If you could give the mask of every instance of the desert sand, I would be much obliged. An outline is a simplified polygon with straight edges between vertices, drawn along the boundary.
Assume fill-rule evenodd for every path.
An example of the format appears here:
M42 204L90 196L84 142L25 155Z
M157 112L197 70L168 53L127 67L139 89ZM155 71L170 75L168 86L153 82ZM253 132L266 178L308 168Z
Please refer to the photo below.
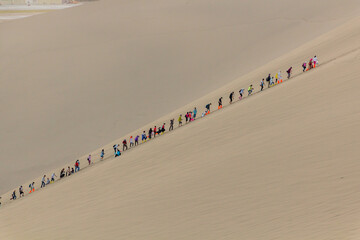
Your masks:
M217 99L252 83L258 89L259 80L268 74L286 70L290 66L296 67L293 78L277 86L216 111L205 117L125 153L118 160L111 157L13 203L4 205L0 210L0 239L143 239L357 239L359 235L359 145L358 141L360 109L358 105L360 50L360 18L350 19L349 13L343 15L326 17L331 11L331 2L328 10L314 23L293 24L291 31L304 24L314 28L295 37L285 28L280 34L288 35L292 41L279 43L279 39L271 35L265 45L250 32L242 41L254 40L240 50L235 44L236 40L242 39L243 31L236 32L219 27L215 32L205 30L204 36L195 30L183 35L176 31L166 34L141 35L148 40L147 51L138 48L138 54L149 59L130 56L117 62L119 68L126 62L135 64L132 68L117 69L115 65L105 65L119 55L112 55L96 69L87 67L88 75L84 80L86 66L93 66L104 54L95 43L91 46L99 51L96 58L86 59L86 48L80 46L58 49L50 47L39 54L35 48L19 53L25 58L35 55L31 68L23 64L22 72L13 70L21 66L7 64L8 69L1 73L1 84L19 94L15 96L2 90L0 98L13 100L6 102L4 123L8 124L5 133L8 139L2 138L2 152L11 159L2 158L2 182L19 181L14 175L24 174L30 179L68 162L69 158L90 152L115 131L117 137L136 133L163 122L197 106L200 112L209 101L215 105ZM82 7L16 21L0 25L0 29L10 30L10 26L31 24L44 18L54 18L83 11ZM58 53L63 60L70 56L70 51L75 52L73 62L83 57L77 68L62 73L59 59L50 57ZM315 54L319 56L321 66L309 72L301 73L300 64ZM28 150L26 157L17 156L16 149L23 141L36 149ZM118 81L110 81L111 75L131 71L134 77L127 81L120 77ZM152 58L160 39L168 43L169 49ZM41 73L34 65L37 59L51 59ZM207 46L217 45L216 51L205 51L206 45L191 41L208 37ZM135 29L131 41L122 40L131 48L133 41L138 41L140 29ZM121 143L122 138L108 143L105 147L109 157L113 142ZM17 117L17 123L11 118L21 111L30 119ZM120 43L109 43L104 49L118 49ZM101 38L95 30L90 34L103 40L108 32L104 30ZM135 71L136 60L148 68ZM77 81L64 77L68 74L78 74ZM38 92L41 85L43 94L30 95L30 89ZM108 124L118 117L106 137ZM111 108L111 117L102 112L103 108ZM18 131L22 132L24 139L14 140ZM203 8L190 7L198 16ZM52 161L60 155L66 154L67 159ZM224 14L222 21L231 19L231 14ZM235 7L229 4L227 10L236 13ZM83 9L91 10L96 5L87 5ZM174 7L171 18L180 12ZM102 77L93 74L108 70ZM354 13L356 4L348 2ZM211 34L224 38L213 40ZM269 30L264 22L261 31ZM174 79L167 79L170 72L174 74ZM20 75L25 76L26 82L18 79ZM220 6L214 6L212 11L219 11ZM4 81L4 76L11 77L11 81ZM291 8L293 17L299 13ZM47 153L51 155L45 160L41 159ZM236 38L226 43L230 35ZM56 78L49 82L48 74ZM53 123L47 118L53 113ZM272 5L263 10L271 12ZM275 44L270 50L266 44ZM9 55L9 49L0 49ZM148 12L144 3L143 14ZM130 128L140 128L132 133ZM24 106L18 105L21 98ZM55 147L49 139L56 141ZM172 42L176 36L179 42ZM84 94L80 91L82 83ZM104 127L97 130L94 126Z
M339 5L337 1L304 1L300 3L285 1L229 1L225 3L216 1L129 1L107 0L85 4L79 7L48 13L0 24L0 65L1 140L0 193L3 193L47 172L74 160L189 103L309 41L343 23L358 13L360 2L350 0Z

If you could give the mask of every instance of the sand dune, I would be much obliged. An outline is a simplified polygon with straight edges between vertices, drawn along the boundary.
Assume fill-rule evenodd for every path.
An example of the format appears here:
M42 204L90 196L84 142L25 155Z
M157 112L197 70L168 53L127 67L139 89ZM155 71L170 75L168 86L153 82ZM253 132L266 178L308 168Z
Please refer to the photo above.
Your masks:
M0 192L3 193L53 169L59 167L99 147L191 102L305 43L339 25L358 14L359 2L354 0L344 1L339 5L338 1L304 1L300 3L289 1L216 1L130 1L109 0L95 2L78 7L0 24L0 105L0 130L1 134L0 143L1 160L0 164ZM301 61L309 55L302 54L297 60ZM274 65L275 69L282 66Z
M298 67L294 78L276 87L233 104L202 119L140 146L135 150L127 152L119 159L109 159L11 204L0 210L0 239L7 239L138 239L325 239L358 239L360 196L358 180L359 132L360 108L357 104L360 72L360 18L356 18L336 29L284 55L158 120L159 123L195 106L203 106L210 101L214 102L218 97L257 81L269 72L285 69L291 65ZM302 60L316 53L320 58L321 66L302 75L299 70ZM110 143L106 149L112 148Z

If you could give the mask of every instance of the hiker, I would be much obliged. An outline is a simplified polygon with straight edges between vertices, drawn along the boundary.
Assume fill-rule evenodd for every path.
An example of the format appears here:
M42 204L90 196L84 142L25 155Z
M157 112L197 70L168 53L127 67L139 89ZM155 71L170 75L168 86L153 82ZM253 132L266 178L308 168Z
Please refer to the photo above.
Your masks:
M66 172L66 176L70 176L71 174L71 170L69 165L68 168Z
M318 59L316 55L315 55L313 59L313 68L315 68L318 64Z
M76 160L74 167L75 165L75 172L76 172L80 170L80 164L79 160Z
M47 177L46 185L49 185L50 183L50 179L48 178Z
M105 153L103 148L101 151L100 157L102 161L104 159L104 155Z
M60 179L64 177L65 177L65 168L63 168L60 173Z
M152 133L153 131L151 127L148 132L148 135L150 141L151 139Z
M29 195L30 193L35 191L34 184L36 183L33 182L29 184L29 189L30 187Z
M159 127L157 133L159 135L159 137L162 132L162 128L160 127Z
M134 146L133 136L131 136L130 139L130 148Z
M51 178L51 182L54 182L55 181L55 177L57 177L55 173L52 173Z
M90 153L87 159L89 166L91 163L91 155Z
M210 108L212 104L210 103L205 106L206 110L206 114L204 115L210 114Z
M118 148L115 155L115 158L121 155L121 152Z
M179 127L182 126L182 116L181 113L178 119L178 123Z
M71 169L71 174L74 174L75 172L73 166Z
M11 200L16 200L17 196L16 198L16 190L14 190L10 199Z
M260 83L261 91L263 91L264 85L264 79L262 79Z
M189 122L192 121L193 121L192 114L191 110L190 112L189 110Z
M224 97L220 97L218 101L218 109L221 109L222 107L222 98Z
M278 75L278 79L281 83L282 82L282 78L281 71L279 70ZM278 81L278 83L279 83L279 82Z
M308 70L312 69L313 65L313 60L312 57L309 61L308 66Z
M188 111L185 115L186 124L188 121Z
M252 94L253 88L252 84L251 84L248 89L248 96Z
M231 92L229 96L230 101L228 102L231 104L233 100L233 98L234 92Z
M270 79L270 86L274 85L274 78L273 75Z
M154 138L156 137L157 127L155 125L153 130Z
M174 120L175 119L171 119L170 122L170 124L169 131L173 130Z
M196 107L194 107L193 114L193 119L195 120L196 119L197 111Z
M307 64L306 60L302 65L303 69L303 72L307 71L306 70Z
M288 80L291 76L292 71L292 67L290 67L287 71L288 77L287 75Z
M147 137L145 131L143 131L142 138L142 142L143 142L147 140Z
M114 155L116 154L117 144L115 144L113 145Z
M267 76L266 80L268 83L268 88L269 88L271 84L270 85L271 75L269 72L268 78Z
M139 145L138 144L139 136L138 134L135 138L135 146Z
M239 96L240 94L239 99L240 100L241 100L243 96L244 90L244 88L243 88L239 90Z
M124 139L122 143L123 143L123 152L126 150L124 149L128 150L127 143L126 139Z
M276 72L275 79L275 84L279 84L281 79L281 72L280 70L277 74Z
M162 136L165 132L165 124L164 122L162 126L161 132Z
M19 189L19 197L23 197L24 195L23 186L20 186Z
M44 175L41 181L41 188L45 187L45 181L46 175Z

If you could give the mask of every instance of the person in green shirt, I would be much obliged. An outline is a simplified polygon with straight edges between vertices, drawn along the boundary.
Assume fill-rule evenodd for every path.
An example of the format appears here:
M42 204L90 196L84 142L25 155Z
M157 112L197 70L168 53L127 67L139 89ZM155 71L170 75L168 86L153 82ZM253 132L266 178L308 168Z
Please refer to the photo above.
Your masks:
M251 84L248 89L248 96L251 95L254 88L253 88L252 84Z

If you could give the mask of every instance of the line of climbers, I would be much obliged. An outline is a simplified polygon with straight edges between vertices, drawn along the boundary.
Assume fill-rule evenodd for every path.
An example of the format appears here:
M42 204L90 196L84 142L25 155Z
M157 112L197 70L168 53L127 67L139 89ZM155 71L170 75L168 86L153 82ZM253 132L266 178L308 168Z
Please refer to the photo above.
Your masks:
M118 147L121 145L117 144L113 145L114 155L115 158L120 156L123 152L138 145L140 136L138 135L134 137L130 135L129 142L129 148L127 144L127 139L124 139L122 143L122 153ZM166 130L165 127L165 123L163 123L161 127L157 127L151 128L147 131L143 131L141 135L141 143L144 143L156 137L164 134ZM263 91L266 80L268 88L283 82L281 71L278 71L275 76L271 76L271 74L261 80L260 85L260 92ZM79 171L80 171L80 161L76 160L73 168L68 167L66 171L64 167L60 172L60 179L64 177L69 176ZM318 60L316 56L312 57L307 64L307 62L302 63L303 72L309 71L314 68L319 64ZM196 107L191 111L187 112L185 115L185 122L186 124L196 120L197 114L197 109ZM42 178L40 188L42 188L49 184L55 182L56 175L54 172L51 176L51 180L44 175ZM212 103L208 103L205 107L205 111L201 113L201 118L211 113L211 107ZM35 182L29 183L29 194L35 191ZM218 110L222 109L223 105L223 97L218 98ZM253 93L254 89L252 83L247 89L249 97ZM181 127L183 123L183 118L181 113L178 118L178 127ZM174 128L174 119L170 119L169 131L172 131ZM245 89L243 88L239 90L239 99L240 101L243 97ZM229 96L229 104L233 103L234 97L234 92L231 92ZM23 197L24 193L23 186L20 186L18 190L19 190L19 197ZM286 71L287 75L288 80L291 76L293 68L291 67ZM102 149L100 155L100 160L103 160L105 155L105 151L106 150ZM17 199L16 190L14 190L11 196L11 200ZM91 159L92 158L91 154L87 157L88 165L90 165L93 163ZM1 207L1 201L0 204Z

